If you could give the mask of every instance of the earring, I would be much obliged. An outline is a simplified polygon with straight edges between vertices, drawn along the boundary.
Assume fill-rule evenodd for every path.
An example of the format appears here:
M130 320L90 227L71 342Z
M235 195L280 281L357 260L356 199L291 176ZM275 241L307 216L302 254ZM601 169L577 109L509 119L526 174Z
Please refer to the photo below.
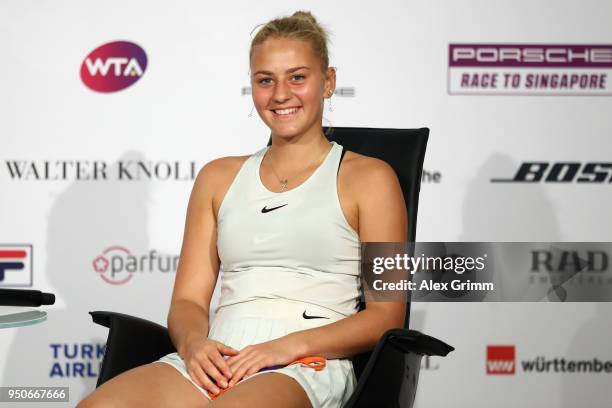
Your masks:
M253 110L254 108L254 104L249 114L248 113L248 117L252 117Z
M329 111L332 112L333 112L332 102L331 95L332 97L332 92L330 91L328 95L329 95Z

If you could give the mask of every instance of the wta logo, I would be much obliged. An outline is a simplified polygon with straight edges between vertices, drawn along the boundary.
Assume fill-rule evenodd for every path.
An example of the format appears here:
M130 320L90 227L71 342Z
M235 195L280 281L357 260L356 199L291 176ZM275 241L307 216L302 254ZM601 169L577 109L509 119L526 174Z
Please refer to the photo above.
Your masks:
M141 78L145 71L147 66L147 57L145 52L141 47L134 43L125 41L117 41L105 44L93 50L84 60L81 66L80 73L81 78L84 84L93 91L105 93L115 92L129 87Z

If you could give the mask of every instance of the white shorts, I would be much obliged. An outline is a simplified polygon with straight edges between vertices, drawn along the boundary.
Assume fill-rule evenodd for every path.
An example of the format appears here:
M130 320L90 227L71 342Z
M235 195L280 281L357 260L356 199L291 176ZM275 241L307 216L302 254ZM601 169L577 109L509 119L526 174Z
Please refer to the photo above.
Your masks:
M328 324L346 317L329 309L306 303L281 299L260 299L224 307L217 311L210 328L209 338L240 350L248 345L260 343L282 337L291 332L312 328ZM313 408L335 408L343 406L352 394L357 382L350 357L339 359L327 359L325 368L319 371L301 364L297 364L255 373L247 379L270 372L278 372L292 377L302 386L309 398ZM174 367L209 399L208 392L196 384L187 371L183 360L176 352L167 355L156 361L167 363ZM307 316L324 316L330 319L319 318L307 319L302 316L305 311Z

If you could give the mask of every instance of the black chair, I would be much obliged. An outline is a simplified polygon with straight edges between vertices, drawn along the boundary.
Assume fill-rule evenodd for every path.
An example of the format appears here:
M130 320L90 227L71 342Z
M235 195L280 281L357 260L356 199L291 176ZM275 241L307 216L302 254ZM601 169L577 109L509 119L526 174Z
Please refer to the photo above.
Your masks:
M412 407L416 393L422 355L435 356L446 356L454 348L434 338L409 329L410 301L408 301L404 327L386 331L373 350L352 357L358 384L344 408L378 407L401 408ZM352 151L384 160L395 169L403 191L408 213L408 240L415 242L418 201L422 168L429 132L428 128L408 129L344 128L323 128L326 136ZM142 319L115 312L96 311L90 312L94 322L109 328L105 355L97 382L97 387L109 379L127 370L156 360L167 354L176 351L165 327ZM363 310L366 306L362 301L359 310ZM136 339L146 339L146 341L133 341Z

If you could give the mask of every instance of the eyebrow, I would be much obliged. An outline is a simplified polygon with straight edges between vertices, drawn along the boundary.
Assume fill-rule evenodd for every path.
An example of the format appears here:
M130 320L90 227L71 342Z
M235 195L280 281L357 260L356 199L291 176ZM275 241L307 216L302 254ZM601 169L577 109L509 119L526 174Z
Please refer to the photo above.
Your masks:
M297 66L299 67L294 67L286 70L285 73L291 73L298 70L303 69L310 69L309 67L305 66ZM270 71L261 70L257 71L252 75L264 74L268 75L272 75L274 74Z

